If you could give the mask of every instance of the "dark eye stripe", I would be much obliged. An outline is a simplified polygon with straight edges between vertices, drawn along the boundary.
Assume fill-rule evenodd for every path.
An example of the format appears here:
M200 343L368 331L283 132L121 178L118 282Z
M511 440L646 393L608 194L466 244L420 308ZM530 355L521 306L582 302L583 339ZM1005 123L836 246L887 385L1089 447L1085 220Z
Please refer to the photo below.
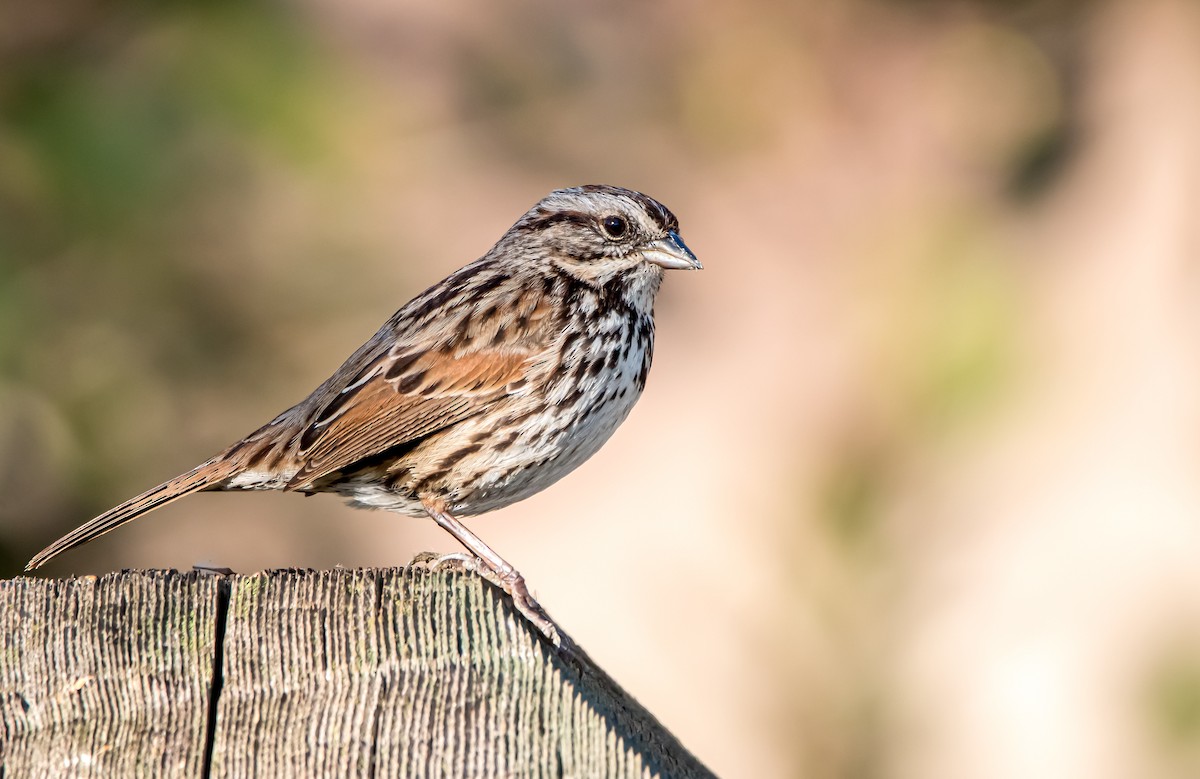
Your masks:
M577 211L557 211L538 215L522 225L522 229L533 231L543 230L552 225L563 222L568 222L584 226L592 224L592 217L585 213Z

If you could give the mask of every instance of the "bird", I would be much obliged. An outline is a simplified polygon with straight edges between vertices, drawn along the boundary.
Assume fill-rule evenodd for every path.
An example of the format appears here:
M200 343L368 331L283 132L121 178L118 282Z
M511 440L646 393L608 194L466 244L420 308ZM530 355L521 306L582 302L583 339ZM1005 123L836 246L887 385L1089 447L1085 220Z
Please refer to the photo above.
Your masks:
M468 551L443 556L486 577L510 595L517 610L557 646L560 630L532 597L522 575L460 521L513 504L548 487L590 458L623 422L645 388L654 346L654 303L666 271L703 268L681 237L677 217L658 201L640 192L604 184L557 189L528 209L481 258L457 270L405 304L327 379L303 400L205 462L91 519L32 557L25 570L31 570L142 515L192 493L204 491L259 490L338 494L355 506L433 519Z

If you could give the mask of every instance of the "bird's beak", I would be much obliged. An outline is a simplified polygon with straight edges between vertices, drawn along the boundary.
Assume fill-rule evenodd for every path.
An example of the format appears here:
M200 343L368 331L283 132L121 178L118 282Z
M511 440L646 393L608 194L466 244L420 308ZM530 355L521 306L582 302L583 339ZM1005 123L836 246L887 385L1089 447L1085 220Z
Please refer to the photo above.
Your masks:
M702 269L702 265L676 232L670 231L667 236L651 244L642 253L645 260L666 269Z

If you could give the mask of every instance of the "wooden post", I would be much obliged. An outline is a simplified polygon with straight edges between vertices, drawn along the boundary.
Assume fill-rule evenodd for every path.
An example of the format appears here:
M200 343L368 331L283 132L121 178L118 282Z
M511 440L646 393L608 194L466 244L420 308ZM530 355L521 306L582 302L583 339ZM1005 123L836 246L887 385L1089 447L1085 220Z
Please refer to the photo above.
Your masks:
M472 575L410 568L318 571L276 571L244 576L167 571L129 571L105 576L55 580L22 577L0 582L0 777L395 777L655 777L709 777L713 775L649 714L576 648L558 652L527 626L502 594Z

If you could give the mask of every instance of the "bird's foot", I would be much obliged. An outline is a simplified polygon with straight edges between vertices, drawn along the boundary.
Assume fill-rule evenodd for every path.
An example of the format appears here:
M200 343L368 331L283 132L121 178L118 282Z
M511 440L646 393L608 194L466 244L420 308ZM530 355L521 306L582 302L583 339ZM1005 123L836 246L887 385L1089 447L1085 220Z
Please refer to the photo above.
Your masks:
M498 582L491 580L511 596L514 605L521 614L558 649L562 649L569 640L529 592L523 577L514 570L506 575L495 574Z
M466 552L440 554L432 552L421 552L412 559L410 566L423 566L432 571L457 571L474 573L508 594L518 612L557 648L561 648L564 642L562 633L544 610L530 594L522 576L514 570L504 573L495 572L483 559Z
M448 553L439 553L428 551L417 553L409 562L410 567L424 567L431 571L462 571L478 573L486 577L490 571L483 561L473 555L464 552Z

